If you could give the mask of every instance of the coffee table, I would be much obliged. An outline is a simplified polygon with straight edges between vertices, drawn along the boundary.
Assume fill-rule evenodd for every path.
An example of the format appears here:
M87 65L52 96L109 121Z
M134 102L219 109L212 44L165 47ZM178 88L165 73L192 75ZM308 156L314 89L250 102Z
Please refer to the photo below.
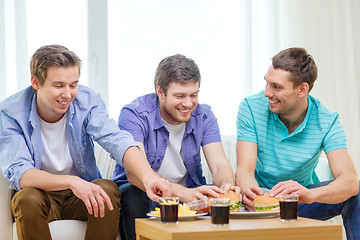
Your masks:
M231 240L235 239L244 240L270 240L274 239L279 240L342 240L342 226L338 224L304 218L298 218L298 220L293 222L281 222L278 217L262 219L230 219L229 226L223 227L215 227L211 225L210 217L202 217L195 220L189 221L181 221L177 224L163 224L157 219L135 219L136 236L137 240L214 240L227 239Z

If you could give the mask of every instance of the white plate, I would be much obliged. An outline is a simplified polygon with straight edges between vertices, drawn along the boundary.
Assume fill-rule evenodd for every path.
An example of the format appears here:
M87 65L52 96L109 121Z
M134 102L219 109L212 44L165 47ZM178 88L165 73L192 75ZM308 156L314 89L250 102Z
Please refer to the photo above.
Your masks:
M180 221L187 220L194 220L198 217L207 215L207 213L202 213L200 214L190 215L182 216L178 216L178 220ZM149 217L152 217L158 219L160 219L160 216L151 214L152 213L147 213L148 218Z
M244 209L245 210L241 210L238 212L230 212L230 217L233 218L265 218L276 217L279 215L280 211L281 210L273 211L267 211L261 212L251 211Z

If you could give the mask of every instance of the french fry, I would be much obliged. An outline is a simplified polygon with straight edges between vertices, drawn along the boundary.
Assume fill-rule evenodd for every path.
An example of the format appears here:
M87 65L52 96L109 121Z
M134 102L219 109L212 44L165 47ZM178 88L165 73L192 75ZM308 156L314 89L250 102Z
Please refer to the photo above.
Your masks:
M195 215L196 213L196 211L190 210L189 206L185 203L181 204L179 204L178 209L178 216L184 216ZM156 207L155 210L156 211L151 211L151 214L155 216L160 216L160 208Z

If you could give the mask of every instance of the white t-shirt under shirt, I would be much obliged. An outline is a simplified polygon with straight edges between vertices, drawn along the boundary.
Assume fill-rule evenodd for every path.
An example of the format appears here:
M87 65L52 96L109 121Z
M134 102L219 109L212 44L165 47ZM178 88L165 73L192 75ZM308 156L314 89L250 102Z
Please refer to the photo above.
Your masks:
M61 120L55 123L50 123L46 122L40 118L41 133L42 137L43 145L43 154L40 169L53 174L66 175L75 175L75 170L73 165L73 161L70 154L69 150L67 137L66 132L66 113Z
M165 126L169 133L169 139L167 147L165 153L164 158L159 169L158 169L157 173L164 178L172 182L178 183L186 187L186 181L188 173L184 160L182 150L182 142L185 130L186 123L182 123L178 125L172 125L167 123L163 121Z

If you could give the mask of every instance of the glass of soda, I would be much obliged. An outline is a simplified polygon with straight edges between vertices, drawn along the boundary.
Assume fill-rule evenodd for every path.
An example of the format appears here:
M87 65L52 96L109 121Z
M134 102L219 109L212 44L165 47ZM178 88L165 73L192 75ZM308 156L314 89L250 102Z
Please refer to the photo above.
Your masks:
M211 198L210 201L210 208L211 222L213 226L228 226L229 222L230 208L230 199L228 198Z
M280 195L278 199L279 199L280 211L280 220L283 221L295 221L297 220L298 210L298 204L299 196L297 195Z
M163 197L159 199L159 205L160 209L161 221L163 223L178 223L178 212L179 198L177 197Z

